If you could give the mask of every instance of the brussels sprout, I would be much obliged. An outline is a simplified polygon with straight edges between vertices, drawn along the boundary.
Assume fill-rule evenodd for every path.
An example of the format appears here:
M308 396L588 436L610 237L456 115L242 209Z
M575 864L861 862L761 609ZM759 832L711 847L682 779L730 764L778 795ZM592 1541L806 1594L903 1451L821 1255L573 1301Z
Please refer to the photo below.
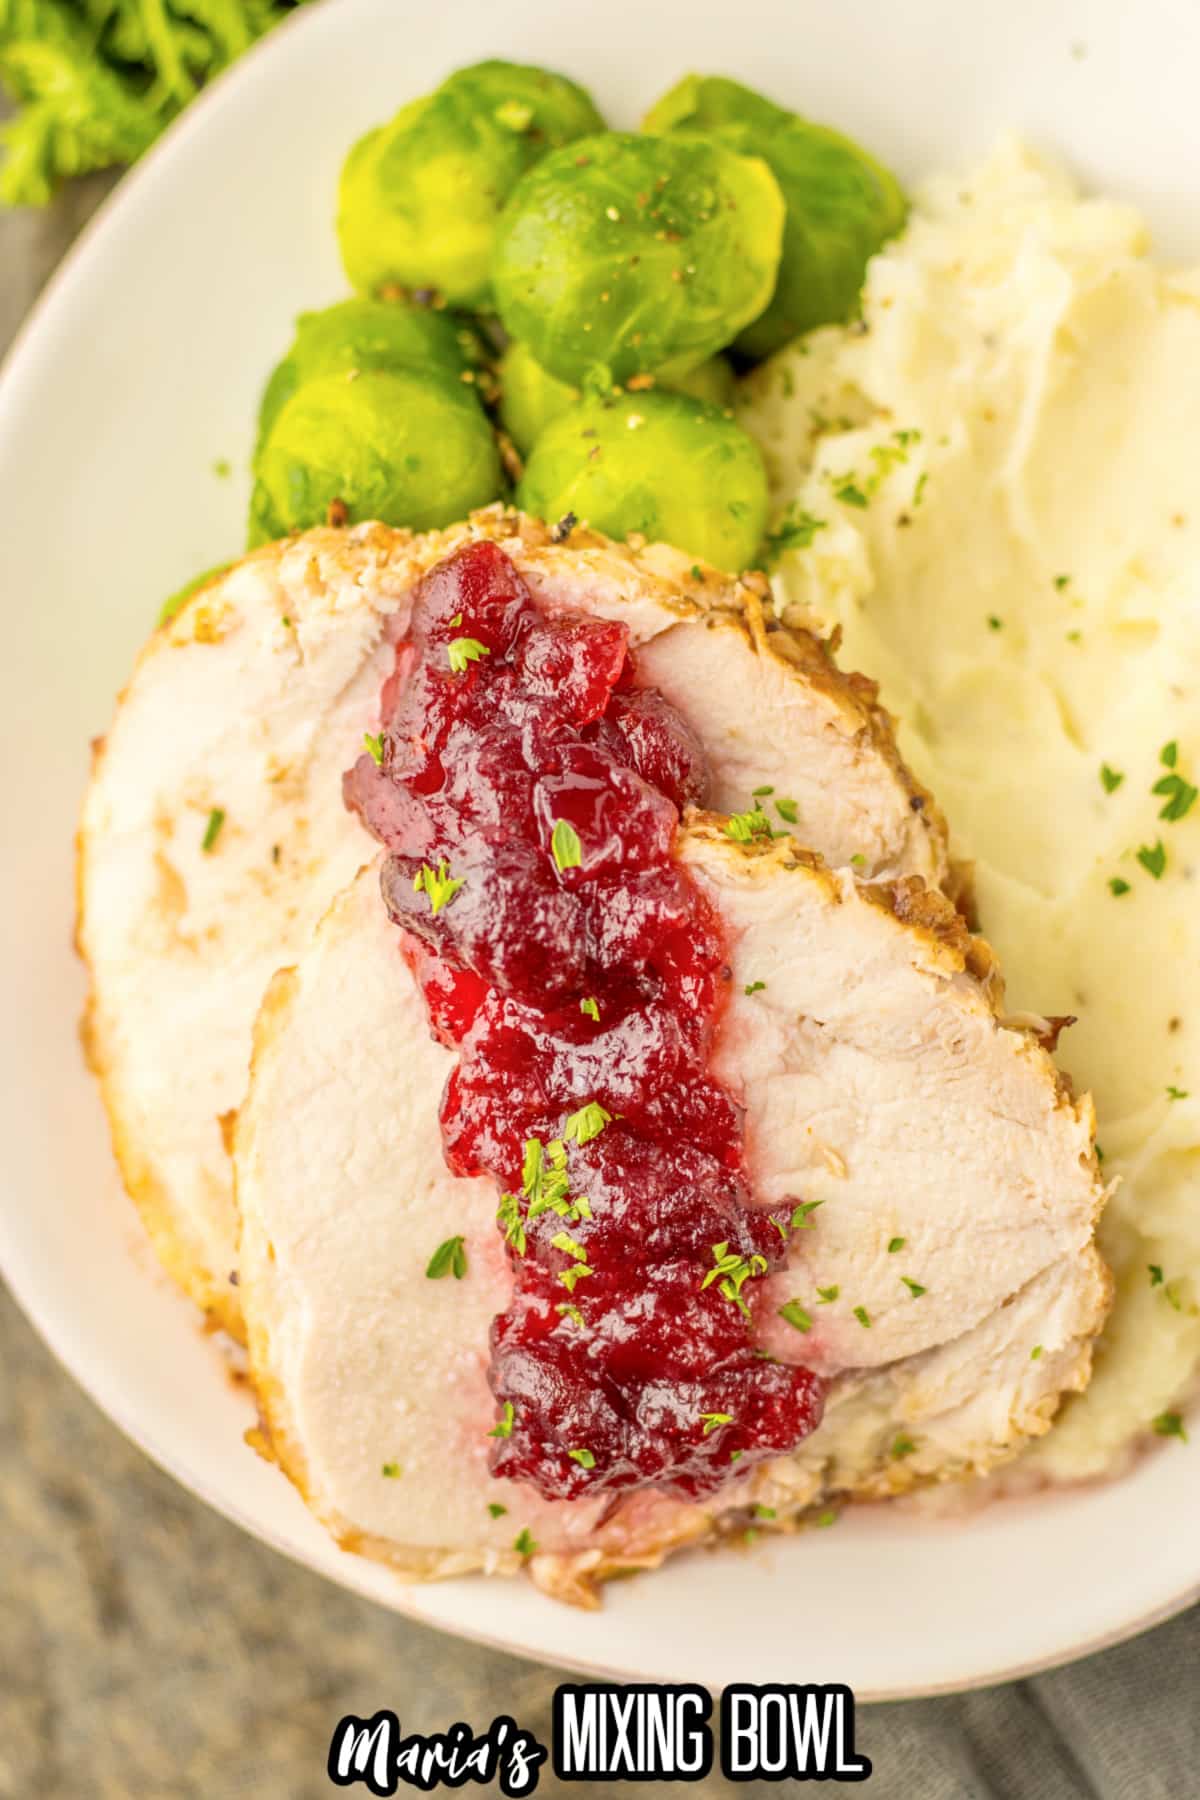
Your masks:
M259 455L250 515L251 545L322 522L332 501L343 502L349 522L371 519L422 530L442 526L499 497L503 485L494 434L473 392L434 374L399 368L389 371L365 371L355 379L328 375L305 382L280 410Z
M345 374L354 369L387 369L399 366L434 371L453 381L483 364L482 348L472 328L445 313L400 302L355 298L298 317L294 342L269 379L260 404L258 444L261 448L277 415L295 391L307 380L324 375Z
M500 410L502 422L521 454L527 454L548 424L580 401L581 392L544 371L524 343L513 341L503 355L498 369L501 387ZM683 392L721 407L732 406L737 386L732 368L723 357L713 357L686 373L661 384L672 391Z
M652 540L669 542L720 567L736 570L748 565L757 550L767 518L768 488L761 452L748 434L722 411L686 396L654 391L605 400L585 401L551 422L537 440L519 488L520 505L545 520L555 521L569 512L618 538L637 531Z
M487 303L494 233L500 209L521 175L549 151L604 127L587 93L568 79L539 68L488 60L454 73L440 88L402 108L391 123L368 133L351 149L341 176L338 227L343 262L354 287L373 292L387 285L436 290L451 305L471 307Z
M493 278L497 308L511 336L526 341L537 362L559 379L579 385L591 370L604 370L617 383L642 372L667 377L689 370L727 343L766 306L775 285L785 206L767 164L698 137L653 137L609 132L551 154L522 178L509 199L498 228Z
M742 153L761 156L772 168L788 206L778 281L770 306L737 337L736 347L748 356L760 359L816 325L843 321L855 312L868 258L905 223L906 200L896 179L857 144L831 129L814 124L726 78L688 76L664 96L645 118L646 131L702 134Z

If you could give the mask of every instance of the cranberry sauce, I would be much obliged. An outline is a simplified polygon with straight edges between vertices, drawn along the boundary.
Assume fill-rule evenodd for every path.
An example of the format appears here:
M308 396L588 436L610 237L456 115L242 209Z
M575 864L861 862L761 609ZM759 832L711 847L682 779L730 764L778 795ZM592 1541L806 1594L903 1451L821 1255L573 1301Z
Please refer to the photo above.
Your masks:
M508 557L486 541L462 549L425 578L416 594L410 636L384 689L382 741L346 775L346 798L387 851L382 883L389 914L403 930L436 1037L460 1053L440 1106L446 1162L457 1175L492 1175L515 1282L511 1305L493 1324L490 1380L500 1409L491 1460L494 1474L531 1481L544 1496L563 1498L648 1485L693 1498L802 1439L820 1420L822 1389L811 1372L767 1358L752 1342L752 1306L761 1275L782 1265L790 1226L748 1205L738 1108L708 1071L709 1052L730 977L720 920L671 855L681 809L705 795L704 755L684 720L654 690L635 686L625 626L583 615L544 616Z

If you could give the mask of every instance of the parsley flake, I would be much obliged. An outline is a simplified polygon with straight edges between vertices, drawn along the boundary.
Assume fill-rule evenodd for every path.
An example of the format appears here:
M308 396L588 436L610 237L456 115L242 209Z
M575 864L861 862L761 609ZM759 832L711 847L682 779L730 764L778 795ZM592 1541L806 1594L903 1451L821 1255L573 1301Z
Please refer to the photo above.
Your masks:
M747 1259L731 1249L727 1241L711 1246L715 1266L707 1272L701 1283L701 1292L715 1282L721 1295L749 1317L749 1310L741 1295L741 1290L747 1280L766 1273L769 1265L763 1256L756 1254Z
M888 1254L895 1254L904 1248L907 1241L905 1237L900 1236L891 1238L888 1244L887 1249Z
M571 1303L558 1303L555 1307L556 1313L563 1317L568 1317L581 1329L584 1325L583 1316L579 1309Z
M561 1231L554 1234L551 1239L552 1246L567 1254L577 1263L586 1263L587 1253L583 1247L565 1231Z
M913 1298L919 1298L927 1292L926 1287L906 1276L901 1277L904 1284L910 1291Z
M384 742L382 733L376 734L364 733L363 740L364 747L377 767L382 765L384 754Z
M501 1503L493 1502L487 1504L487 1509L490 1515L494 1520L506 1515L508 1508Z
M593 1101L568 1116L563 1129L564 1137L582 1146L598 1137L612 1119L612 1115L598 1102Z
M817 1528L829 1528L837 1522L840 1513L831 1509L821 1512L814 1521Z
M436 915L442 907L449 904L465 884L465 878L454 878L450 873L446 860L442 858L436 871L424 863L413 880L413 889L417 892L424 891L429 899L432 914Z
M773 795L775 791L773 785L763 785L752 790L752 798L758 798L767 797Z
M588 997L580 1000L580 1010L581 1014L588 1016L595 1022L599 1022L600 1014L597 1000L593 997Z
M521 1215L519 1200L515 1194L506 1192L501 1194L500 1203L496 1215L498 1222L503 1226L505 1242L513 1248L517 1254L522 1256L526 1254L527 1240L524 1222Z
M1176 740L1171 740L1164 745L1160 752L1159 758L1161 765L1172 769L1176 767L1178 759L1178 745Z
M226 812L220 808L213 808L209 815L201 846L202 850L207 853L213 850L226 818Z
M810 1215L824 1204L823 1200L800 1202L794 1209L791 1216L790 1225L793 1231L809 1229L814 1225Z
M774 528L766 534L763 544L767 566L772 567L785 553L810 547L817 533L826 527L826 522L793 503L787 507Z
M519 1555L527 1557L536 1553L538 1546L527 1526L521 1530L514 1542L513 1548Z
M702 1436L706 1437L721 1427L733 1423L733 1416L726 1413L713 1412L709 1413L701 1413L700 1417L704 1424Z
M1161 1265L1147 1265L1150 1277L1150 1284L1152 1287L1162 1285L1164 1280L1164 1273Z
M1003 627L1003 621L999 616L992 614L987 617L988 628L995 632L1000 631Z
M869 505L868 497L858 485L852 480L846 480L834 490L834 497L843 504L865 510Z
M893 1459L900 1460L914 1453L917 1447L913 1439L905 1434L899 1434L893 1442L891 1449L891 1455Z
M778 1316L801 1333L806 1333L811 1329L812 1321L810 1316L797 1299L793 1299L777 1309Z
M442 1243L434 1252L426 1268L426 1278L439 1279L451 1272L457 1281L463 1278L467 1271L467 1260L463 1235L455 1235Z
M554 825L551 840L551 849L555 863L559 871L563 872L568 869L582 866L582 847L578 834L568 821L559 818Z
M1141 846L1137 852L1137 861L1156 880L1161 879L1166 867L1167 854L1161 838L1151 847Z
M765 981L759 980L745 985L743 993L747 996L751 996L757 992L765 990L766 985Z
M447 647L448 662L452 673L459 674L465 672L469 664L491 654L490 649L477 639L470 637L459 637L450 641Z
M1112 877L1108 883L1109 891L1116 897L1120 897L1131 892L1131 884L1120 877Z
M1117 771L1105 762L1100 765L1100 780L1105 792L1110 795L1119 787L1125 778L1123 772Z
M1043 1346L1039 1344L1033 1347L1030 1354L1030 1360L1035 1361L1040 1359L1043 1353Z
M1156 796L1165 797L1165 803L1157 815L1160 819L1169 822L1176 822L1186 816L1198 797L1198 789L1176 772L1159 778L1150 791Z
M384 1478L391 1479L399 1478L402 1472L400 1464L394 1461L389 1461L382 1464L381 1469L381 1474Z
M777 1510L761 1503L755 1503L753 1510L754 1517L761 1520L774 1520L777 1516Z
M1059 574L1054 577L1053 584L1057 591L1062 592L1068 585L1070 581L1070 574Z
M1156 1434L1165 1437L1177 1437L1186 1443L1189 1437L1179 1412L1163 1412L1152 1420L1152 1429Z
M515 1419L515 1409L512 1401L504 1401L503 1406L503 1416L490 1431L488 1435L492 1437L504 1439L511 1436Z
M1166 1091L1166 1095L1170 1101L1185 1100L1189 1097L1189 1092L1172 1084L1167 1086Z
M826 1288L817 1287L818 1304L828 1304L837 1300L841 1291L837 1284Z
M860 1305L853 1308L853 1314L862 1327L867 1328L871 1328L871 1321L867 1309Z
M757 838L771 838L772 830L769 820L760 807L756 807L747 811L730 815L724 826L725 833L736 842L747 843Z
M596 1457L592 1451L585 1447L573 1449L568 1452L569 1457L586 1470L594 1469Z
M559 1273L558 1279L566 1287L568 1292L572 1294L579 1280L593 1274L593 1271L587 1263L575 1263Z
M787 823L794 824L798 821L798 803L789 797L775 800L775 809Z

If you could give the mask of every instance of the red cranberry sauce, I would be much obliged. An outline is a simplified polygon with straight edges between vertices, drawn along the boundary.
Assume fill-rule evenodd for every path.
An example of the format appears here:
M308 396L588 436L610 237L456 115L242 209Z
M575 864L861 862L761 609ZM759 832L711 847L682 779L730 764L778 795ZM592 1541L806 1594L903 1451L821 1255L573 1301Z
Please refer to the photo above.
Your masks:
M505 553L485 541L462 549L425 577L415 596L410 637L384 690L382 742L346 775L346 798L387 851L382 890L422 985L435 1037L460 1052L440 1109L446 1164L457 1174L494 1176L514 1279L511 1305L492 1325L490 1381L500 1408L490 1466L495 1474L527 1480L551 1499L651 1485L684 1497L702 1496L761 1459L790 1449L820 1422L822 1388L810 1371L773 1361L753 1346L751 1309L759 1276L782 1265L788 1225L749 1205L738 1109L707 1066L730 975L719 917L671 856L681 810L705 795L704 755L686 723L654 690L635 686L625 626L583 615L544 616Z

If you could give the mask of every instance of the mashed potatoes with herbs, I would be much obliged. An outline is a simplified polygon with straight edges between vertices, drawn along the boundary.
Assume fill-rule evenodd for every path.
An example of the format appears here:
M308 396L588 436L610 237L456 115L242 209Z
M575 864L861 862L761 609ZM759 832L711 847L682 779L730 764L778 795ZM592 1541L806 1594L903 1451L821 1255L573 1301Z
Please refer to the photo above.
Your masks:
M767 453L776 504L776 601L799 618L843 631L842 665L871 673L901 723L901 748L948 813L958 854L973 860L980 925L1003 959L1011 1010L1078 1016L1060 1042L1059 1059L1095 1097L1104 1170L1116 1183L1100 1235L1119 1287L1090 1388L1024 1459L1055 1479L1100 1474L1188 1391L1200 1361L1200 932L1200 785L1200 273L1168 273L1152 263L1142 222L1125 206L1080 197L1069 179L1007 142L970 179L935 179L919 194L907 233L872 263L861 323L815 333L763 366L743 387L741 417Z

